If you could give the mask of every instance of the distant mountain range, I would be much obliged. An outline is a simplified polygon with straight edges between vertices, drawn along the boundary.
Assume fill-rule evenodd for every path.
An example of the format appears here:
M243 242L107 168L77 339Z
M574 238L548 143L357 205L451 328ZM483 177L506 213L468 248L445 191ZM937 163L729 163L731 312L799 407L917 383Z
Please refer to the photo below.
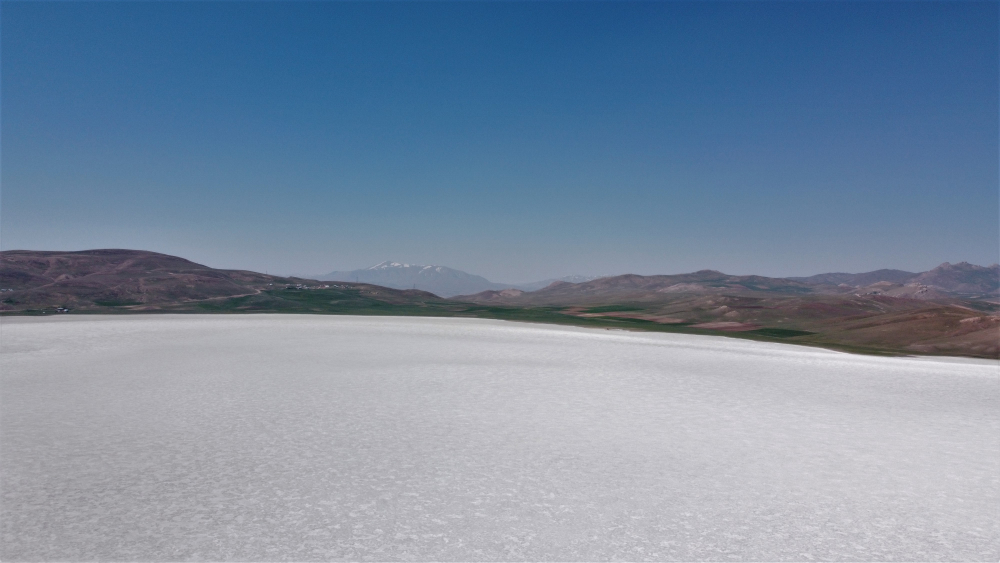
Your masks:
M997 292L998 275L1000 275L1000 265L996 264L986 267L974 265L967 262L952 264L946 262L928 272L918 273L884 269L860 274L830 273L806 277L794 277L789 279L812 284L820 284L837 285L844 284L856 287L863 287L885 282L909 286L920 285L937 290L964 295L989 294Z
M804 277L773 278L761 276L733 276L709 269L688 274L643 276L632 274L613 276L586 276L576 275L522 283L498 283L477 275L439 265L418 265L387 261L368 268L349 271L337 271L311 277L318 280L365 283L398 289L418 289L448 298L458 297L493 301L528 300L535 301L580 295L601 298L627 295L636 297L645 292L674 293L771 292L795 294L818 293L849 293L861 289L865 292L921 299L936 299L950 297L987 297L1000 295L997 285L1000 274L1000 265L979 266L963 262L955 264L945 263L929 271L919 273L890 269L883 269L862 273L827 273Z
M696 330L768 335L798 343L831 344L849 349L875 349L912 352L954 354L999 358L1000 350L1000 265L986 267L963 263L946 263L921 274L888 269L858 274L831 273L803 278L772 278L760 276L734 276L711 270L678 275L650 276L628 275L608 277L580 283L555 283L537 291L526 292L515 289L491 290L452 299L497 308L545 309L588 320L599 320L635 330Z
M805 277L775 278L760 276L733 276L709 269L687 274L645 276L632 274L599 277L571 276L518 284L494 283L484 277L441 266L384 262L369 268L317 276L319 280L367 284L402 290L418 290L469 301L550 304L632 299L648 300L674 294L762 294L807 295L863 294L929 300L954 298L993 299L1000 297L1000 265L980 266L963 262L955 264L945 263L929 271L918 273L887 269L863 273L828 273ZM306 278L272 276L249 271L213 269L181 258L152 252L118 249L106 249L76 252L38 251L5 251L0 254L0 289L48 293L55 291L107 301L192 300L246 294L249 287L307 282Z
M574 277L511 286L441 266L418 266L388 262L372 268L329 276L346 281L324 281L268 275L249 271L216 269L174 256L136 250L108 249L70 252L46 251L0 251L0 313L23 315L95 313L112 314L165 312L186 313L290 313L477 317L609 328L723 335L783 341L875 353L925 353L1000 358L1000 267L945 263L922 274L889 269L859 274L832 273L802 278L735 276L712 270L677 275L643 276L630 274L589 279ZM415 285L451 295L466 288L490 288L445 299L433 293L411 288Z
M596 278L576 275L520 284L495 283L483 277L443 266L431 265L418 265L387 261L368 268L348 271L336 271L312 277L319 280L366 283L397 289L416 289L430 292L443 297L449 297L491 290L518 289L524 291L532 291L543 288L557 281L563 281L577 283L589 281Z
M984 267L963 262L956 264L944 263L930 271L917 273L886 269L859 274L829 273L807 277L775 278L760 276L735 276L712 270L704 270L688 274L643 276L631 274L601 278L581 283L556 282L542 289L530 292L490 290L470 295L460 295L455 298L479 302L493 302L547 304L632 300L653 300L668 294L772 294L796 295L817 294L873 294L924 300L954 298L995 298L1000 296L1000 264Z

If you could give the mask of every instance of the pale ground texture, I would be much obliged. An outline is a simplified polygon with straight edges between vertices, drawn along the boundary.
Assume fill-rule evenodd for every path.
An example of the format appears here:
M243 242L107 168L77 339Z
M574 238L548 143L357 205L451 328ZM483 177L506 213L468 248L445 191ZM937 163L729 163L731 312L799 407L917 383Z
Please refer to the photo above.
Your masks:
M230 316L3 318L1 423L2 561L287 560L906 560L1000 561L1000 375L996 361L873 358L800 347L699 336L631 333L464 319L234 315Z

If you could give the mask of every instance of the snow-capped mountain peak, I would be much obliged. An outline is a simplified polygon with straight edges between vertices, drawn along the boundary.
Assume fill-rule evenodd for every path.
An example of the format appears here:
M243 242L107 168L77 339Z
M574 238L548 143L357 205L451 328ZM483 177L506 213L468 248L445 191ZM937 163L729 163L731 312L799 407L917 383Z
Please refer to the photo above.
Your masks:
M365 269L367 271L381 271L397 269L417 269L422 273L426 272L429 270L437 272L444 272L445 268L441 266L433 265L421 265L386 261Z
M502 284L495 284L484 278L438 265L423 265L386 261L364 269L342 272L332 272L317 278L329 281L349 281L374 284L399 289L420 289L444 296L475 293L488 289L503 289L509 286Z
M365 269L367 270L384 270L392 268L423 268L425 269L433 266L425 266L403 263L387 261L383 262Z
M501 290L514 288L530 291L542 288L552 283L555 279L525 284L514 284L494 283L485 278L443 266L433 265L421 265L389 261L385 261L367 268L350 271L337 271L316 277L321 280L367 283L399 289L419 289L431 292L444 297L475 294L486 290ZM599 276L568 276L557 280L574 283L589 281Z

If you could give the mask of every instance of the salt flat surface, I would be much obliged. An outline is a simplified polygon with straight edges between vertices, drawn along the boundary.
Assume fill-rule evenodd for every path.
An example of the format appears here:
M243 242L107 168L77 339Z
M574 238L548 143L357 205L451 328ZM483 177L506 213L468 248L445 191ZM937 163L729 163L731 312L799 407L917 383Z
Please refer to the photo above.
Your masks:
M104 560L717 560L1000 560L1000 372L995 361L874 358L800 347L699 336L632 333L465 319L260 315L9 318L0 319L0 458L2 501L0 560Z

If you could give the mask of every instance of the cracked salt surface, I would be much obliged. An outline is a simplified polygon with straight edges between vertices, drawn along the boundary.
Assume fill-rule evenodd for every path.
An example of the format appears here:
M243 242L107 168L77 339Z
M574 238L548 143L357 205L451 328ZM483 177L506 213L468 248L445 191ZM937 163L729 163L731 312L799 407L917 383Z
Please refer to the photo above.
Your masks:
M0 448L2 501L0 559L15 560L565 560L1000 560L1000 372L995 361L876 358L784 345L685 335L628 333L467 319L259 315L2 318Z

